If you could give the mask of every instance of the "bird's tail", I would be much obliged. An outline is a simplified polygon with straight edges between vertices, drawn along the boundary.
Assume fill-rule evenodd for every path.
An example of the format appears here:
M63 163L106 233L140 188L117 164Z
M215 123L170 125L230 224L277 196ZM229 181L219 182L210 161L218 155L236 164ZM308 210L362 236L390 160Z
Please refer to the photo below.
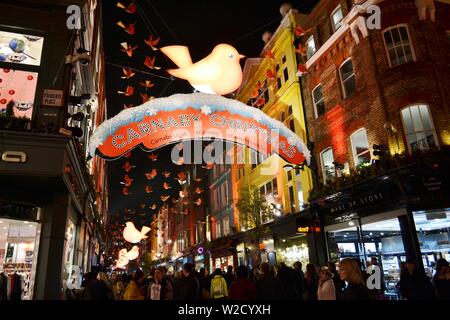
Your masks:
M143 226L141 230L141 234L144 235L145 235L152 229L146 226Z
M161 53L162 52L169 58L180 68L184 68L192 65L193 64L191 58L188 47L184 46L174 45L172 46L168 46L160 48Z

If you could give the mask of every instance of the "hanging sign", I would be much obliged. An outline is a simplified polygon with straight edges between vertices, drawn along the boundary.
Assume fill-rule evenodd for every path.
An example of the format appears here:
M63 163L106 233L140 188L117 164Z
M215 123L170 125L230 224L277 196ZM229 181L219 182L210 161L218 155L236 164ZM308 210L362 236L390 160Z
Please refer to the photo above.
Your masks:
M276 153L289 163L300 164L310 161L310 152L300 138L283 124L257 109L246 105L238 101L215 95L197 93L193 94L179 94L166 98L154 99L138 107L127 109L98 127L91 139L89 149L91 155L96 153L103 158L110 159L118 158L137 146L141 146L144 150L149 151L182 141L219 139L244 145L263 154L269 154Z
M62 90L44 89L43 93L42 104L43 106L62 107L64 104L64 91Z

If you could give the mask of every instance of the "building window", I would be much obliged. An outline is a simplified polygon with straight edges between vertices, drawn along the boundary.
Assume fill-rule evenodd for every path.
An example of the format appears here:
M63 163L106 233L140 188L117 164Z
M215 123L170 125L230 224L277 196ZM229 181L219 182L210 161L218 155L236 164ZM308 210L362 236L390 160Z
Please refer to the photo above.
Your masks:
M325 106L324 101L323 88L321 84L320 84L313 90L312 94L314 106L314 109L316 118L320 117L321 115L325 113Z
M418 150L425 150L438 147L438 142L435 130L429 110L427 105L414 105L401 110L402 120L409 151L412 152Z
M400 26L396 26L388 29L383 32L385 45L386 50L390 65L392 67L414 61L415 59L410 39L408 30L405 24Z
M289 79L289 75L287 67L285 67L283 71L284 82L287 82Z
M280 122L284 122L286 118L285 113L283 112L281 112L280 118Z
M291 172L292 174L292 169L286 172L288 182L289 181L293 180L292 179L292 175Z
M355 165L356 166L362 165L371 162L371 158L369 146L366 129L362 128L353 133L350 138L351 139L352 151L354 159Z
M278 193L277 180L275 177L273 180L260 187L260 195L263 200L264 198L268 205L277 204L278 204ZM272 215L268 217L262 217L261 222L265 223L269 222L273 220L273 215Z
M323 151L322 152L320 156L321 160L324 183L326 184L329 181L334 178L336 174L335 170L333 153L331 148L328 148Z
M314 37L312 36L307 40L306 45L307 55L307 59L309 59L314 55L316 51L316 47L314 39Z
M223 219L223 235L226 236L230 234L230 223L229 218L228 216Z
M216 239L221 237L222 236L221 223L222 222L218 221L216 222L215 237Z
M290 211L291 213L295 213L296 209L295 202L294 191L293 186L290 186L289 189L289 195L290 207Z
M300 181L298 181L296 182L297 194L299 206L299 210L303 210L304 208L304 199L303 195L302 186Z
M343 18L343 14L341 6L340 5L332 12L331 16L331 20L332 24L333 32L337 31L341 26L341 22Z
M356 80L354 71L351 59L349 59L343 63L340 68L340 75L342 87L343 88L344 98L348 97L355 91L356 87Z
M281 60L282 64L286 63L286 57L284 54Z

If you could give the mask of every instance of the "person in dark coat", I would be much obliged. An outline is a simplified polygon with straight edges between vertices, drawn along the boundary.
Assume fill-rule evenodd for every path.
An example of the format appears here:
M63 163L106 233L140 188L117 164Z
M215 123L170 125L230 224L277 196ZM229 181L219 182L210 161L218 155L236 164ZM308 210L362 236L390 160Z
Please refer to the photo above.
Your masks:
M235 279L235 277L233 273L233 268L232 266L228 266L227 268L227 272L223 276L227 284L228 289L229 288L231 284Z
M310 263L306 266L305 281L306 297L307 298L305 299L310 301L317 300L317 293L319 281L319 276L317 270L317 269L314 264Z
M297 276L296 282L297 284L297 290L299 293L301 301L302 300L305 298L306 294L305 282L304 280L305 278L304 273L302 269L302 263L299 261L298 261L294 263L294 270Z
M199 281L194 272L192 264L188 263L183 265L182 275L183 273L183 279L181 285L179 289L180 290L180 294L179 298L182 300L198 300L200 296L200 285Z
M328 269L332 274L333 275L332 279L334 284L336 295L336 300L341 300L342 298L343 289L345 288L345 281L343 281L340 277L338 272L336 268L336 264L332 261L328 261L327 264Z
M270 275L269 267L269 263L263 262L265 263L261 263L260 268L261 275L259 279L257 279L255 283L256 291L256 300L281 300L285 299L285 295L283 289L281 281Z
M345 258L339 262L339 275L342 280L347 282L348 286L344 289L343 296L343 300L372 300L373 298L370 293L363 279L362 273L358 261L354 259L349 258Z
M449 262L442 258L436 262L436 272L433 278L433 283L437 294L437 298L441 300L450 300L450 271Z
M242 265L237 268L236 274L238 279L232 282L229 291L229 300L241 300L245 301L250 300L256 300L256 288L254 284L248 280L249 272L248 268Z
M286 299L291 299L296 300L300 299L300 295L298 291L297 276L297 275L293 269L288 267L285 263L281 262L279 266L277 275L278 279L282 282L284 293L285 291Z
M418 268L416 264L411 258L406 261L406 266L407 270L402 274L400 281L400 290L403 297L407 300L427 300L434 299L435 295L433 287L430 280L424 272Z

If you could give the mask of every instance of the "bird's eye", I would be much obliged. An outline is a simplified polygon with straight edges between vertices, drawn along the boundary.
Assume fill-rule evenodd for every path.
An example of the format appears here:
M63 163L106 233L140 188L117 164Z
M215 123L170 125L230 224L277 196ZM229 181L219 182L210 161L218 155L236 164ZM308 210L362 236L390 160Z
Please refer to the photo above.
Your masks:
M228 56L230 58L234 58L234 55L231 53L229 53Z

